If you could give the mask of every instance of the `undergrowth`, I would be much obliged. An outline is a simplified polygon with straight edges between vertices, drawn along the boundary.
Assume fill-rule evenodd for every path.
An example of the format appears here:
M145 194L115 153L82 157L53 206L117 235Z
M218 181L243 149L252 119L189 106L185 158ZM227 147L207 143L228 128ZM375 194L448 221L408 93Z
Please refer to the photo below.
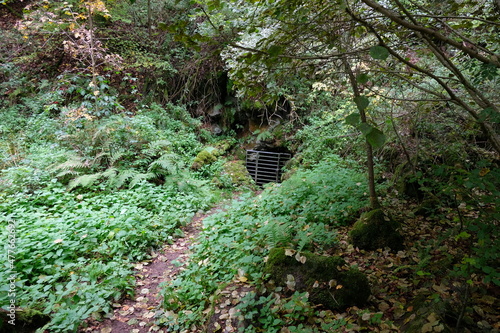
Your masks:
M257 197L247 194L236 200L226 209L205 219L204 226L190 263L177 279L164 286L164 307L166 311L160 322L173 330L181 330L192 325L199 325L204 319L204 312L211 304L212 295L220 288L234 280L249 281L258 285L263 279L262 268L269 250L274 247L284 247L298 251L306 250L318 252L325 252L335 247L337 242L336 237L335 226L346 225L359 209L367 204L366 189L363 181L364 176L352 165L333 155L329 161L323 161L310 170L297 172L288 181L270 186ZM283 323L292 328L298 320L283 318ZM281 317L273 315L273 321Z
M188 170L192 160L203 146L199 139L199 121L191 118L183 106L154 104L142 107L133 118L122 113L99 118L73 107L45 109L36 99L49 88L24 97L21 104L0 103L0 184L0 238L9 240L0 249L0 280L15 282L15 306L22 311L37 310L44 313L51 320L39 331L63 332L76 331L87 317L101 318L102 314L111 311L111 303L134 293L133 263L145 259L152 250L182 235L181 227L186 225L197 211L207 209L217 198L219 191L209 187L210 179ZM11 286L7 283L0 286L0 303L5 311L12 300ZM20 106L33 105L27 114L20 113Z
M183 193L176 187L159 186L143 183L135 189L101 194L85 193L81 194L66 192L64 188L57 185L30 193L21 193L7 197L3 195L0 202L2 238L7 239L7 224L15 224L16 238L14 270L9 269L8 260L4 260L0 272L1 279L6 282L12 270L16 275L17 307L37 309L52 317L51 321L46 328L56 332L74 330L88 316L110 311L110 303L133 293L132 263L144 259L152 249L182 234L179 228L189 222L196 211L207 208L212 198L204 192L192 188ZM0 303L9 304L5 284L0 291ZM7 245L1 248L2 259L7 257Z

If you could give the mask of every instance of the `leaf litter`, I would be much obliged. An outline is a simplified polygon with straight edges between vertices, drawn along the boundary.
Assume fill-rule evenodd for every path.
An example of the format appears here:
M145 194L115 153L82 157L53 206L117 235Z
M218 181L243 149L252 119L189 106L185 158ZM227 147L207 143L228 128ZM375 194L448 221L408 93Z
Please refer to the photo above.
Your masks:
M405 219L402 230L406 237L404 251L392 252L387 248L369 252L354 248L348 241L349 227L338 229L339 246L329 254L341 255L350 266L354 266L367 275L372 285L372 294L369 305L362 309L353 306L340 313L323 310L322 315L346 320L347 324L341 332L406 332L414 321L423 320L418 332L442 332L450 330L450 319L435 311L435 304L441 302L446 304L459 303L463 295L463 284L459 280L452 281L448 276L434 267L429 273L429 263L438 262L447 256L458 255L460 250L455 244L445 242L439 247L430 247L426 258L422 254L423 245L432 243L447 228L419 216ZM162 250L152 255L153 260L135 264L137 281L136 299L126 299L120 304L114 304L115 312L102 322L88 321L88 327L79 331L98 333L128 332L135 333L153 332L166 333L166 329L155 325L155 320L166 313L162 310L159 283L166 281L173 280L189 257L190 247L201 229L202 220L209 214L197 215L184 231L184 237L176 239L174 244L165 246ZM236 307L244 296L255 290L243 272L239 272L233 281L218 292L218 299L203 312L209 319L204 328L194 327L184 333L211 332L226 333L237 332L241 325L242 317ZM466 303L469 321L462 332L500 332L499 289L492 287L484 286L478 277L472 276L470 282L483 292L472 292ZM415 300L420 298L429 309L428 313L423 315L421 306ZM301 261L301 256L293 250L287 250L286 256L296 256L296 260ZM287 283L293 288L294 281L290 278Z

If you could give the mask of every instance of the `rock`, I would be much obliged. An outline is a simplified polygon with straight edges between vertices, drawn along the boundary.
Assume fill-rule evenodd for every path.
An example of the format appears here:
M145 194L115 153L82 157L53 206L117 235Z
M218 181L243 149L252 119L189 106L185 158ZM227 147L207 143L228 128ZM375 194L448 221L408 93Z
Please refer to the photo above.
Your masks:
M342 310L353 305L360 306L364 305L370 295L370 287L366 276L357 270L351 269L345 271L340 268L345 265L345 261L339 257L320 256L309 252L301 252L297 260L296 256L290 256L286 255L286 250L282 248L275 248L270 251L264 272L269 275L276 285L290 288L290 281L293 276L293 290L301 292L308 292L310 301L315 304L320 304L329 309L337 309Z
M380 209L375 209L361 215L361 216L355 224L349 234L351 243L358 248L371 251L376 249L388 247L394 251L403 250L403 237L398 231L399 223L394 220L383 211Z
M36 310L30 309L16 309L15 313L15 317L14 321L15 325L12 325L8 322L12 320L12 319L8 312L0 308L0 333L22 333L35 332L38 328L42 327L50 321L50 317Z
M222 188L227 187L237 187L242 186L251 187L255 185L245 165L245 161L239 160L226 162L223 166L222 174L218 177L214 177L212 183ZM221 178L225 179L230 180L231 184L226 184Z
M204 166L212 163L216 161L217 159L216 155L211 151L209 149L205 149L200 152L199 152L195 158L191 167L191 169L195 170L199 170L200 169Z

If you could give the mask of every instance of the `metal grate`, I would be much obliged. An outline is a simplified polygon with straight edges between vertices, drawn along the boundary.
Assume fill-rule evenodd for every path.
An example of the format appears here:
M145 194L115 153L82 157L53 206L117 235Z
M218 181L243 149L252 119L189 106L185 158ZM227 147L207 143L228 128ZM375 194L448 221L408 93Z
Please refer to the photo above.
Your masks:
M291 159L291 154L287 153L281 153L264 151L246 150L246 168L257 185L262 185L271 182L281 182L282 169L286 162Z

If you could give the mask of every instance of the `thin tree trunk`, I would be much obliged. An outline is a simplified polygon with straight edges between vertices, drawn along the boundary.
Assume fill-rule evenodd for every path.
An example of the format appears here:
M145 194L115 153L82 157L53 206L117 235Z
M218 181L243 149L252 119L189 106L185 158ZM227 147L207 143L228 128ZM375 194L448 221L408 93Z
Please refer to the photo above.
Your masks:
M147 5L147 19L148 31L148 35L151 36L151 28L152 20L151 15L152 17L151 10L151 0L148 0Z
M377 209L381 207L378 198L376 191L375 182L374 164L373 153L373 149L370 143L365 138L367 161L368 181L370 204L370 209ZM360 96L359 86L358 85L354 74L346 58L343 58L344 67L349 77L350 82L355 98ZM358 107L360 118L362 123L367 123L366 114L364 108Z
M93 92L98 91L99 94L98 84L96 79L97 75L97 71L96 67L97 67L95 56L95 47L93 18L93 12L91 7L89 5L88 10L89 33L90 41L90 48L91 64ZM95 114L99 116L98 94L97 96L94 92L94 96L95 102L94 104Z

